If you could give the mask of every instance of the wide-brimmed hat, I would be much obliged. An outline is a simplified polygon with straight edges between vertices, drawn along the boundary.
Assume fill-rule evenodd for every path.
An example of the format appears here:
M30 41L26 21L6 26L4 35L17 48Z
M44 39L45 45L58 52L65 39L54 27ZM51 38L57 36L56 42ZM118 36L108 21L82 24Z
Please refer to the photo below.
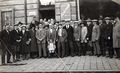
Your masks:
M91 21L93 22L97 22L99 20L95 19L93 20Z
M91 22L91 19L89 18L85 21L87 22Z
M105 17L105 20L110 20L112 18L108 17Z
M25 23L24 25L21 25L21 28L26 27Z

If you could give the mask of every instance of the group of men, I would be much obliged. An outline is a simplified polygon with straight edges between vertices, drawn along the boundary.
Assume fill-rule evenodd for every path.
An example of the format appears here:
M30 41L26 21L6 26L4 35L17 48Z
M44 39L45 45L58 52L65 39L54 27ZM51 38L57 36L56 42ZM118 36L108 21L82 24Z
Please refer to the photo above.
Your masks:
M72 57L76 55L80 56L82 55L86 55L86 54L98 56L98 57L102 55L103 56L107 56L111 58L116 54L116 58L120 58L120 29L118 28L120 24L120 22L119 17L116 17L115 20L111 20L110 17L106 17L103 19L98 19L91 20L89 17L87 20L75 21L66 21L56 22L52 19L46 21L46 19L40 19L40 21L33 20L30 25L24 25L20 22L16 25L12 26L8 25L5 25L4 29L0 32L0 44L2 48L1 55L2 53L2 64L5 64L5 56L7 53L7 63L11 63L11 54L13 57L13 61L15 62L21 60L21 59L38 58L44 57L44 58L56 56L62 58L68 56L72 56ZM55 48L50 51L51 47ZM52 45L53 43L54 47L52 47L51 43ZM116 51L116 53L113 52ZM90 53L87 52L89 51Z

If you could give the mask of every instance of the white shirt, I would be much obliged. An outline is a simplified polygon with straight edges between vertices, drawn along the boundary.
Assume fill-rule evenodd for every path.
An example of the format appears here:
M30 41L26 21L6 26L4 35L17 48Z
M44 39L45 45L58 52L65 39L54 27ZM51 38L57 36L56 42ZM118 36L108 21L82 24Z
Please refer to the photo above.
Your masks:
M53 29L50 29L51 34L53 31Z
M63 28L59 29L58 35L61 36L62 36L62 29Z
M25 30L22 30L23 35L25 32Z

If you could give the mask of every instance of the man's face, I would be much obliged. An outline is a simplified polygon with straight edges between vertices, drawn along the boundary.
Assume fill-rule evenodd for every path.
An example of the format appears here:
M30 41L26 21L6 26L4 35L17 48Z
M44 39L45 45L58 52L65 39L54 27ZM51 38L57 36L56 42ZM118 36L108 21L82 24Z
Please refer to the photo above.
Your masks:
M42 24L39 24L39 28L42 28Z
M110 20L105 20L107 24L108 22L109 24Z
M4 28L7 30L9 30L9 26L8 25Z
M26 27L22 27L22 30L26 30Z
M14 27L17 31L18 27L18 26L14 26Z
M59 28L62 28L62 25L59 25Z
M93 22L93 25L96 25L97 23L98 22Z
M74 27L75 25L77 28L78 24L79 23L75 23Z
M92 23L89 21L86 23L89 25Z

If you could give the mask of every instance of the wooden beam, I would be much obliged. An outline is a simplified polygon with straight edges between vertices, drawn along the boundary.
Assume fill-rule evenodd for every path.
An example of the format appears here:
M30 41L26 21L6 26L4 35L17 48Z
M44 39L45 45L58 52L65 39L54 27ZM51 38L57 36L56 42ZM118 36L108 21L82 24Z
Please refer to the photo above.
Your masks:
M75 1L77 2L77 10L78 20L80 20L80 1L79 0Z
M27 0L24 0L24 6L25 18L25 25L27 25Z

